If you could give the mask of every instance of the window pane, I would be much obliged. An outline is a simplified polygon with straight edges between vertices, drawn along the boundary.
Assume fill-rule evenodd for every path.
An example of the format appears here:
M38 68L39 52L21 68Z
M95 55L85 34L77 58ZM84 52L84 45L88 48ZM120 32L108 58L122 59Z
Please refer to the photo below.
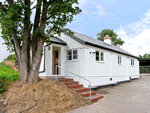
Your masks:
M118 65L119 63L119 55L118 57Z
M96 61L99 61L99 57L96 57Z
M101 57L101 61L104 61L104 57Z
M132 58L131 60L131 66L132 64Z
M101 57L103 57L103 53L101 53Z
M67 56L67 60L72 60L72 56Z
M77 55L73 55L73 59L77 59Z
M99 56L99 52L97 50L96 52L96 56Z
M78 55L78 51L77 50L73 50L73 59L77 59Z
M99 53L100 52L96 51L96 61L99 61Z
M67 60L72 60L72 50L68 50L67 53Z
M77 50L73 50L73 54L77 54Z
M134 64L134 59L133 61L133 66Z
M104 59L104 55L101 51L101 61L105 60Z
M72 55L72 51L70 50L68 50L67 53L67 55L71 56Z
M120 65L121 63L121 56L120 58Z

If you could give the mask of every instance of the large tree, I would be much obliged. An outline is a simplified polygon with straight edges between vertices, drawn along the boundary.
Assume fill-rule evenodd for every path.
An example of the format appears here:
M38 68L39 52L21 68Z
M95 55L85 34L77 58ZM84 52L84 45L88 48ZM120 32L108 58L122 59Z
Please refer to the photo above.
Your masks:
M145 53L142 57L142 55L139 55L139 58L142 59L150 59L150 54Z
M38 81L39 73L39 69L41 61L43 50L44 42L49 43L50 43L50 37L55 35L56 34L60 35L62 31L63 32L66 32L71 35L73 35L73 32L66 28L64 28L65 25L73 20L73 16L78 14L82 11L78 7L73 6L74 4L78 4L78 0L34 0L32 3L32 0L6 0L3 4L0 1L0 21L2 32L2 37L4 40L4 44L7 45L8 50L12 51L13 52L14 50L17 60L17 64L18 64L21 81L18 87L21 87L28 80L30 85L35 82L37 83ZM34 13L34 19L32 21L32 17ZM32 54L30 54L30 51L32 51ZM35 10L35 15L34 12Z
M99 33L97 35L97 39L102 40L100 41L104 41L104 39L103 39L106 35L107 33L112 39L112 44L115 45L119 44L122 45L124 44L124 42L121 38L117 38L118 35L112 30L108 29L105 29L103 30Z

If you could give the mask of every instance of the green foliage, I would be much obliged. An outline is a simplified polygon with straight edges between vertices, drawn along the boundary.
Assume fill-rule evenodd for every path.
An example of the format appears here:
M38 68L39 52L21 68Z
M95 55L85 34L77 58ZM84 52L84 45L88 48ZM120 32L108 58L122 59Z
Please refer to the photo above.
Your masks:
M105 29L103 30L99 33L97 35L97 39L102 40L100 41L104 41L104 39L103 39L106 35L107 33L112 39L112 44L117 45L118 44L123 45L124 43L124 42L121 38L117 38L118 35L112 30L108 29Z
M35 6L32 5L36 3L30 1L32 6L33 7L25 5L24 1L14 1L14 2L11 7L10 7L8 3L6 5L4 2L3 6L6 10L6 12L0 8L0 23L2 31L2 38L4 39L4 43L7 47L8 50L12 52L14 51L14 46L12 42L13 33L15 33L17 37L20 47L22 46L23 37L24 29L27 29L24 27L26 21L30 21L30 25L33 24L33 28L35 25L29 20L25 19L26 14L27 15L30 15L30 18L33 11L33 9L38 9L36 8L43 7L47 10L43 11L41 8L40 16L40 20L42 21L46 19L46 29L44 33L41 33L40 31L40 27L36 29L34 32L32 28L31 31L29 31L31 35L30 41L32 41L32 37L34 36L38 37L37 38L38 41L40 36L40 38L44 38L45 42L48 43L50 42L50 37L53 37L55 33L56 34L60 35L62 31L63 32L66 32L70 34L71 35L73 35L73 31L72 33L71 30L63 27L67 25L68 22L72 23L71 22L73 21L73 17L81 12L81 8L80 10L79 7L73 7L74 4L79 4L78 1L79 0L57 0L53 1L45 2L39 0ZM44 13L47 12L47 18L42 18L42 14ZM35 24L39 24L41 23L37 23ZM44 4L43 6L41 5Z
M7 90L7 88L5 82L14 81L18 80L19 76L19 72L17 71L15 71L12 69L7 65L3 62L1 62L0 65L0 94L1 94Z
M4 61L11 61L9 60L13 61L16 61L16 55L15 54L11 54L6 58L5 57Z
M140 60L145 59L150 59L150 54L145 53L142 57L142 55L139 55Z
M22 35L23 37L23 32L24 28L23 23L25 20L24 15L25 17L24 11L25 7L24 5L17 2L14 2L11 8L10 8L8 4L4 4L3 7L6 9L7 13L6 15L5 12L0 9L0 21L2 32L1 31L2 35L2 39L3 38L5 42L2 44L5 44L6 45L8 50L13 51L14 51L14 50L11 40L13 31L14 32L16 32L16 34L18 37L19 44L21 44L21 42L23 38ZM14 30L14 28L17 28L17 31ZM18 13L21 12L23 13Z
M150 73L150 66L140 66L140 73Z

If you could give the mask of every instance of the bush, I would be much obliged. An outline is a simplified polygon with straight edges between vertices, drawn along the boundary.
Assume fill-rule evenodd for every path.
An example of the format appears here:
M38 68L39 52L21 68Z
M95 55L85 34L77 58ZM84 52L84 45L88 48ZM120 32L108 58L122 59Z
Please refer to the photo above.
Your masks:
M0 65L0 94L1 94L7 90L5 82L8 81L9 82L10 81L14 81L18 80L19 76L19 72L17 71L15 71L12 69L7 65L3 62L1 62Z
M16 54L15 56L15 54L10 54L6 59L5 57L4 61L10 61L10 59L13 63L17 64Z

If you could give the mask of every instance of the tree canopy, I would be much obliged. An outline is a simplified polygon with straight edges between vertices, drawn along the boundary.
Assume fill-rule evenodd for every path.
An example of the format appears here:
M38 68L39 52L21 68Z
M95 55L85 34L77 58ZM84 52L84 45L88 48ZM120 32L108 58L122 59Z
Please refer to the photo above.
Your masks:
M150 59L150 54L145 53L142 57L142 55L139 55L139 57L141 60L144 59Z
M0 2L0 21L2 32L1 31L3 40L4 38L4 43L10 51L14 51L17 59L17 64L18 64L21 81L21 82L19 86L22 86L27 80L28 78L29 83L32 84L32 82L36 82L38 81L39 71L43 50L44 42L49 43L50 43L50 37L55 35L56 34L60 35L62 32L66 32L71 35L73 35L73 31L72 33L70 29L64 28L69 21L70 23L73 21L73 17L81 12L80 8L76 6L72 6L75 4L79 4L77 0L33 0L35 1L29 0L6 0L4 3ZM31 22L32 16L34 16L34 20L32 21ZM30 54L30 49L32 52L32 54ZM35 15L34 13L35 10Z
M104 41L103 37L105 37L107 33L112 39L112 44L115 45L119 44L122 45L124 44L124 42L121 38L117 38L118 35L112 30L108 29L105 29L103 30L97 34L97 39L102 40L100 41Z

